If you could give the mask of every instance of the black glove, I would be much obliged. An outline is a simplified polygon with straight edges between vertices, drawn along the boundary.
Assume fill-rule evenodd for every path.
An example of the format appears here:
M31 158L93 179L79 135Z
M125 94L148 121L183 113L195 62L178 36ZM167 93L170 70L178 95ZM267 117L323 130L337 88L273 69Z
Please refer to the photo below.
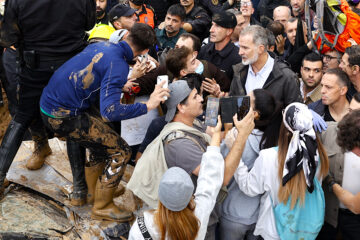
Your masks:
M329 172L329 173L325 179L324 180L325 183L328 184L329 190L329 192L333 192L333 185L336 183L334 178L331 172Z

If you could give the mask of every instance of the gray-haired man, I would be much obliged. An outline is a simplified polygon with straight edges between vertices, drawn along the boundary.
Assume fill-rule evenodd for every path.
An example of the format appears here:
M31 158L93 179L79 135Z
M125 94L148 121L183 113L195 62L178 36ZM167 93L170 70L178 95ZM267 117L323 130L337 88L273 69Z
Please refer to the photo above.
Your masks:
M245 95L258 88L266 89L272 93L277 100L285 106L296 101L300 102L301 100L297 77L293 71L284 63L274 59L274 55L267 52L268 41L268 37L265 29L256 25L246 27L240 34L239 39L239 54L242 58L242 62L233 66L234 76L230 89L229 95Z

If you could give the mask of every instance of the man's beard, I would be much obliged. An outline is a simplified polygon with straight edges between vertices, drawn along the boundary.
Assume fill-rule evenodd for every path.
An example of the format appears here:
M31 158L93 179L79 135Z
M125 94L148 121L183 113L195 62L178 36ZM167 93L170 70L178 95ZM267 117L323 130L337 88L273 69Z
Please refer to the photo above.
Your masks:
M256 62L257 61L259 56L257 52L255 52L253 57L249 59L246 60L242 60L242 64L245 65L250 65Z
M97 9L96 7L96 17L99 18L100 18L104 15L105 11L104 9L98 7Z
M165 29L167 33L172 34L172 33L176 32L172 27L166 26L165 25Z

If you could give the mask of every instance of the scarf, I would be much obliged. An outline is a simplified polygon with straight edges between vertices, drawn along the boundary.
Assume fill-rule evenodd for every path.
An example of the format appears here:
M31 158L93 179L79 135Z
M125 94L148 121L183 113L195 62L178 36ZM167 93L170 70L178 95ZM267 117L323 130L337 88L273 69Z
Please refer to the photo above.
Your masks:
M308 190L311 194L314 188L313 181L318 163L318 156L315 131L313 129L312 115L307 106L301 103L292 103L286 107L283 116L283 122L287 129L292 132L293 136L289 144L289 145L284 166L282 182L283 186L294 176L302 170L303 170L305 177Z

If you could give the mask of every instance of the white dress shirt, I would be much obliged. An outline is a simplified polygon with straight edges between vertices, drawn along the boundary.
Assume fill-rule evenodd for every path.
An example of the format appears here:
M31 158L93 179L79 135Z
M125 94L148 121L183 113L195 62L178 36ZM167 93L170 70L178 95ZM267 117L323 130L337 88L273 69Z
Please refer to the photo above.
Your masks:
M245 85L246 93L248 94L255 89L259 89L263 88L263 87L271 72L273 68L274 64L274 60L268 53L268 58L265 64L261 70L259 72L255 73L254 72L251 65L249 65L249 68Z

